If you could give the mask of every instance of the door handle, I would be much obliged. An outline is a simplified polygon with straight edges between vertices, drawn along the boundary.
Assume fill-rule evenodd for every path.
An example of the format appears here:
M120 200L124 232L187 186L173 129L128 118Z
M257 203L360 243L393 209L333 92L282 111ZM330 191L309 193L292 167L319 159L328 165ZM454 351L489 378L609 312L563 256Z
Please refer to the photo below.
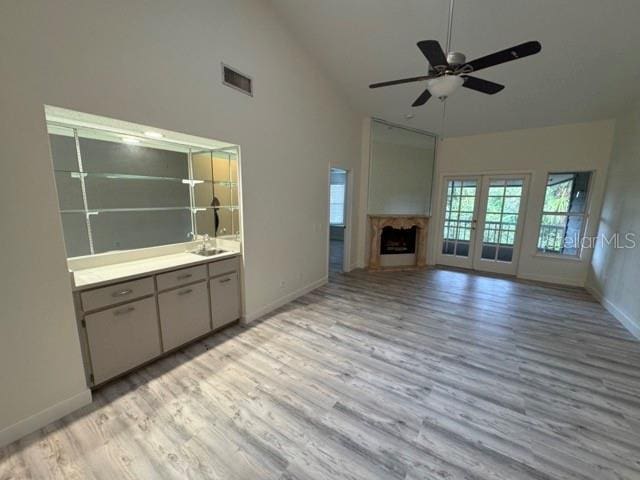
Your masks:
M135 310L135 307L129 306L131 307L129 307L114 311L114 315L118 316L121 315L128 313L129 313Z
M188 289L178 292L178 295L185 295L190 293L194 290L192 289Z
M228 277L224 279L222 279L218 282L221 283L226 283L232 280L230 279L232 278Z
M128 295L128 294L132 293L133 290L131 289L125 289L113 293L112 296L114 297L118 297Z
M182 280L190 278L194 275L192 274L181 274L183 275L178 275L177 278L178 280Z

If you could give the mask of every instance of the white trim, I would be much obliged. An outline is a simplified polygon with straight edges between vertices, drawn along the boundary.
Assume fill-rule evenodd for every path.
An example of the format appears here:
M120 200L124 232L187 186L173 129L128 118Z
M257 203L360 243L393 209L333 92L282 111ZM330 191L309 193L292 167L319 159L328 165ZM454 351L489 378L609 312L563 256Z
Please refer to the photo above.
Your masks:
M571 286L582 287L584 286L584 282L566 278L562 277L552 276L548 275L528 274L522 274L518 273L515 277L522 279L555 284Z
M531 257L539 259L547 260L560 261L566 261L571 262L584 263L585 259L581 258L580 256L572 255L568 255L547 253L539 252L539 251L531 255ZM581 251L585 250L583 247Z
M0 447L7 445L57 420L74 411L91 403L92 397L90 389L85 389L77 394L45 409L35 414L21 420L1 430L0 431Z
M283 296L267 305L258 309L256 311L245 314L242 319L242 323L250 323L298 298L328 283L328 277L326 276L301 288Z
M611 301L603 296L601 292L595 288L590 286L585 286L586 290L615 318L636 338L640 339L640 322L631 317L624 312Z

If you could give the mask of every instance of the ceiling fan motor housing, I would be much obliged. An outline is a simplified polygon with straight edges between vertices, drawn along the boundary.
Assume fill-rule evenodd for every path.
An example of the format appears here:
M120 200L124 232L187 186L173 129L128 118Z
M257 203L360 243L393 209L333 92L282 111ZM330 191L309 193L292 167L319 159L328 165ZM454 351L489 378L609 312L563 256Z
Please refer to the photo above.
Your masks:
M447 56L447 61L449 65L454 66L460 66L465 64L466 62L466 56L463 54L459 52L449 52Z

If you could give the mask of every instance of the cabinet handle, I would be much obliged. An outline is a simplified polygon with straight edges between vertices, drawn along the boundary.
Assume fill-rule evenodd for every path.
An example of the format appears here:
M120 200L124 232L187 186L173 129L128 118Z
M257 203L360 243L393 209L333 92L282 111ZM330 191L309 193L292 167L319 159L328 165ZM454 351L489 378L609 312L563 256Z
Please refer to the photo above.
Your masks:
M194 290L191 289L188 289L178 292L178 295L185 295L190 293Z
M113 293L112 296L114 297L118 297L127 295L133 292L133 290L131 289L125 289Z
M135 307L131 306L129 307L114 311L114 315L119 316L117 315L122 315L128 313L129 313L135 310Z
M232 280L230 279L232 278L228 277L224 279L222 279L218 282L221 283L226 283Z
M190 278L194 275L192 274L183 274L176 277L178 278L176 279L181 280Z

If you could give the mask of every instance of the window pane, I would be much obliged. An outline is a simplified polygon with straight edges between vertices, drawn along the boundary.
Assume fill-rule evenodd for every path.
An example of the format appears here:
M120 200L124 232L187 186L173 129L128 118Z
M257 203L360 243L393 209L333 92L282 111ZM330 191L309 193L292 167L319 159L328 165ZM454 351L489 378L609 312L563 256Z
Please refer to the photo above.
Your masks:
M502 197L490 197L492 196L488 197L487 212L490 213L501 213L503 208L504 198Z
M506 213L516 214L519 212L520 202L520 198L518 197L506 197L504 203L504 210L502 210Z
M563 253L564 241L567 223L567 216L563 215L543 215L540 230L538 242L538 249L542 251L554 253Z
M544 212L561 212L563 213L568 211L573 183L573 175L566 179L566 176L556 176L550 175L547 184L545 195L544 206L543 208Z

